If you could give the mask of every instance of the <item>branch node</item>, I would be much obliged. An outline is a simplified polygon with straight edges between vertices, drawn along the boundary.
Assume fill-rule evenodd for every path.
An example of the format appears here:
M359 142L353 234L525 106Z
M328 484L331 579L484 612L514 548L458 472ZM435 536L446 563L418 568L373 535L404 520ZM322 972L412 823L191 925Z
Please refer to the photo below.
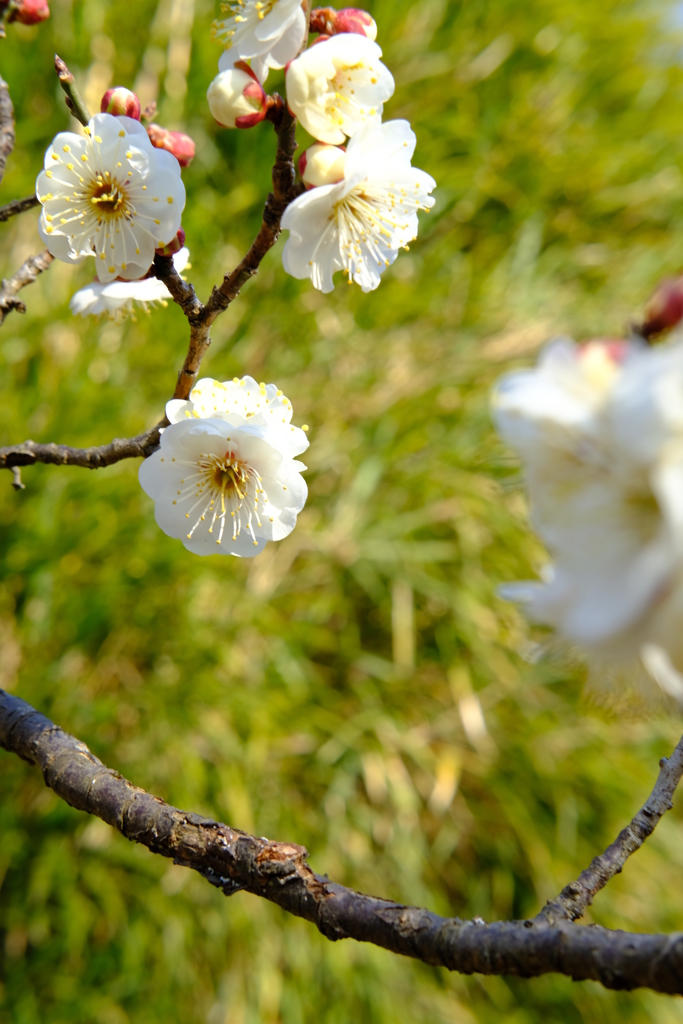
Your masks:
M21 468L18 466L14 466L12 469L13 478L12 482L12 486L15 491L24 490L26 485L22 482L21 473Z

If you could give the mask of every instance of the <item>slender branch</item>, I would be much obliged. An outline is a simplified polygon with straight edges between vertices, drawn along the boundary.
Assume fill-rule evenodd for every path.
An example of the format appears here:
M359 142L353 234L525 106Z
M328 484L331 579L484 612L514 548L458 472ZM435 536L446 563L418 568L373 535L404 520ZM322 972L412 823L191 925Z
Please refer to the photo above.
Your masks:
M355 938L428 963L464 973L507 974L529 977L555 972L580 980L593 979L614 990L647 987L663 993L683 994L683 934L663 935L632 934L595 927L584 927L566 921L554 926L544 919L486 924L477 917L472 921L441 917L426 910L355 892L314 873L307 863L307 851L299 845L261 839L205 817L176 809L127 781L96 758L83 743L65 732L25 702L0 690L0 746L41 768L46 784L71 806L102 818L128 839L197 872L229 896L243 889L315 924L327 939ZM664 802L681 773L675 768L655 791ZM668 763L674 765L680 756L676 752Z
M32 195L18 200L14 200L4 206L0 207L0 222L4 222L14 215L24 212L39 205L39 201L36 195Z
M278 143L276 157L272 172L273 192L267 197L261 227L248 253L236 268L225 276L221 285L214 288L208 301L205 305L198 299L192 286L184 282L173 266L172 260L156 256L154 266L155 274L166 285L175 301L182 309L190 324L190 342L183 366L178 376L174 398L187 398L198 376L202 360L211 343L210 328L218 316L225 311L247 281L257 273L262 260L275 243L280 233L280 221L285 209L298 194L293 158L297 146L295 134L296 120L282 105L274 117Z
M42 444L29 440L18 445L0 448L0 468L10 468L33 465L37 462L56 465L68 465L91 469L99 469L129 458L147 458L159 444L160 429L167 425L169 421L164 418L158 425L135 437L127 439L115 439L104 445L86 448L77 448L55 443Z
M26 286L34 282L41 272L47 270L54 258L46 249L42 253L29 257L14 275L9 279L3 279L0 288L0 326L4 321L5 317L13 310L22 313L26 312L25 304L16 297L17 293Z
M617 874L621 872L628 858L642 846L666 812L673 807L672 797L683 774L683 736L669 759L662 758L658 779L648 799L626 828L622 830L615 841L584 870L576 881L567 885L555 899L548 902L536 919L538 921L544 920L550 924L556 924L561 921L574 921L581 918L597 893Z
M7 160L14 147L15 139L14 110L9 91L8 84L0 76L0 183L4 175Z
M66 104L73 115L86 127L92 118L78 89L73 75L62 58L55 54L54 62L60 85L66 95Z

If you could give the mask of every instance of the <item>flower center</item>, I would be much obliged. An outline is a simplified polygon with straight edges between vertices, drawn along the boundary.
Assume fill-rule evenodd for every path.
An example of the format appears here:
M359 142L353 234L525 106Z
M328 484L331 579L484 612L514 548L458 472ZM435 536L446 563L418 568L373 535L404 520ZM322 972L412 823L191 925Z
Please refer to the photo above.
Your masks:
M81 202L84 199L99 222L117 220L122 217L129 218L134 211L129 201L126 185L119 182L110 176L109 172L98 173L86 187L87 189L85 196L81 195Z
M385 254L387 249L397 248L405 242L396 244L393 239L396 232L404 232L409 226L405 218L412 216L418 209L428 209L415 197L409 197L407 189L374 184L367 180L356 186L333 206L328 220L337 222L341 251L346 263L345 272L352 276L362 265L364 256L370 256L379 265L390 265Z
M201 454L195 462L179 463L192 469L180 482L182 489L177 492L180 503L195 498L194 504L185 515L189 519L196 510L197 518L187 536L191 538L200 525L209 519L208 533L213 534L217 522L219 533L216 543L221 545L226 523L232 518L232 541L236 540L243 528L251 535L254 545L258 544L254 531L253 520L260 528L259 499L262 494L262 506L268 502L259 473L236 455L235 451L229 450L222 456L214 454Z

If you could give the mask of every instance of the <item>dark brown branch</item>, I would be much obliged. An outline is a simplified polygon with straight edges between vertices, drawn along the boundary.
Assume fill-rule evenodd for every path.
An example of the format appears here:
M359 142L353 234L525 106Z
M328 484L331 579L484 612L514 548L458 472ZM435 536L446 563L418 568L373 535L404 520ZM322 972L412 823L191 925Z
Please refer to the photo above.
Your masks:
M4 176L7 160L14 147L15 139L14 111L7 83L0 76L0 183Z
M26 310L25 304L16 297L17 293L26 286L34 282L41 272L47 270L54 257L46 249L42 253L29 257L14 275L8 279L3 279L0 288L0 326L9 312L15 310L24 314Z
M86 448L77 448L55 443L42 444L29 440L18 445L0 448L0 468L10 468L33 465L38 462L47 464L76 466L91 469L99 469L129 458L147 458L159 444L160 429L169 423L165 418L158 425L135 437L127 439L115 439L104 445Z
M537 917L537 921L543 920L555 925L561 921L574 921L581 918L597 893L617 874L621 872L628 858L640 848L653 831L665 813L672 808L672 797L683 774L683 737L670 757L661 759L658 779L647 801L617 838L603 853L596 857L578 879L565 887L557 898L549 902Z
M197 872L229 896L243 889L315 924L328 939L354 938L428 963L464 973L503 974L531 977L557 971L576 980L595 980L614 990L647 987L660 992L683 994L683 935L633 934L564 922L554 926L543 920L493 923L443 918L428 911L357 893L314 873L307 863L307 852L302 846L258 838L202 816L178 810L135 786L94 757L83 743L67 734L25 702L0 690L0 746L41 768L46 784L71 806L100 817L128 839ZM655 789L662 801L678 780L675 769Z
M285 209L298 194L293 158L297 146L295 134L296 120L283 105L275 104L272 109L278 141L276 157L272 172L273 192L267 197L261 226L255 240L246 256L232 272L225 276L221 285L214 288L205 306L197 297L192 285L184 282L173 266L171 259L156 256L154 266L155 274L168 288L175 302L181 307L190 324L190 342L185 360L177 381L174 398L186 399L197 379L202 360L211 343L210 328L218 316L225 311L247 281L257 273L262 260L275 243L280 233L280 221Z
M14 200L4 206L0 207L0 222L4 222L13 216L26 211L39 205L39 201L36 195L32 195L18 200Z

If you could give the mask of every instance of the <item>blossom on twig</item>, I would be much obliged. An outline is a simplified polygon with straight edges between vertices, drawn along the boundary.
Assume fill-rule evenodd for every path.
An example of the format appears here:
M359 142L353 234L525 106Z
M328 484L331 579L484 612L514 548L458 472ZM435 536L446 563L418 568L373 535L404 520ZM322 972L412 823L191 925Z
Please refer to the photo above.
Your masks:
M663 688L680 701L683 696L683 639L680 623L683 596L683 341L652 349L637 342L592 342L581 347L563 338L547 347L536 369L513 372L500 380L493 397L494 416L500 433L521 456L532 507L532 523L550 551L552 563L544 569L541 582L523 582L505 588L503 595L522 602L533 619L556 627L562 636L578 644L601 668L630 669L640 660Z
M336 175L343 164L343 181L311 189L293 201L285 211L281 224L291 232L283 251L283 263L286 271L298 279L310 278L314 286L325 293L333 290L334 271L342 270L366 292L379 286L381 273L395 260L399 250L416 237L418 226L417 211L430 208L434 201L429 195L436 183L428 174L410 166L416 139L407 121L397 120L381 124L378 116L364 124L350 142L345 157L341 151L338 160L330 164L332 174Z
M39 221L39 232L49 251L58 259L74 263L87 256L95 256L99 281L108 282L118 277L131 280L142 278L153 261L155 249L168 243L178 231L185 202L185 191L178 162L170 153L153 147L143 126L136 120L100 112L93 117L83 137L66 131L57 135L45 154L45 168L37 178L36 189L42 209Z
M291 532L308 495L301 473L306 467L295 458L309 446L304 430L291 425L292 405L273 384L258 384L249 376L223 383L207 378L197 382L188 400L172 400L165 406L171 425L162 432L160 449L141 464L139 475L141 486L155 502L156 522L167 535L180 539L188 550L203 555L219 553L251 558L260 552L268 540L281 540Z
M306 32L306 20L300 0L233 0L224 7L230 11L230 18L214 21L211 31L212 36L224 46L232 63L242 60L251 60L251 66L261 82L265 81L270 68L282 68L295 57L303 43Z
M289 64L286 73L287 102L290 109L299 119L304 128L319 141L335 144L343 143L346 136L352 136L363 122L382 112L384 103L394 92L394 78L381 60L382 52L379 46L363 35L344 33L324 40L312 46Z
M84 317L91 315L96 316L104 314L118 323L130 315L134 321L136 305L148 313L150 307L159 304L166 305L171 298L170 293L162 281L153 276L134 281L116 280L104 284L96 280L82 288L73 295L69 307L72 313ZM181 273L188 265L189 253L188 248L183 248L173 256L173 262L176 270Z

